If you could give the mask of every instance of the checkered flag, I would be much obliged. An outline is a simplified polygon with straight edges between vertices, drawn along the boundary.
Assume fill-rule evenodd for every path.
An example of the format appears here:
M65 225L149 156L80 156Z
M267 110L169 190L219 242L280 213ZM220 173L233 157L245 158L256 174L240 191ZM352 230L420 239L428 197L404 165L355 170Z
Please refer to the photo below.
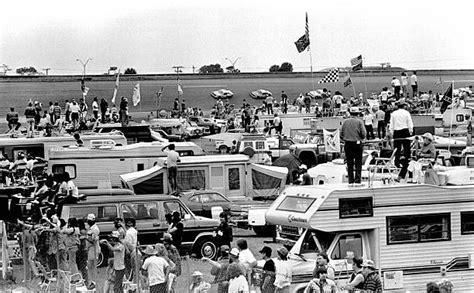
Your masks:
M339 70L338 68L334 68L330 70L326 76L319 81L318 82L319 84L324 83L329 83L338 82L339 80Z

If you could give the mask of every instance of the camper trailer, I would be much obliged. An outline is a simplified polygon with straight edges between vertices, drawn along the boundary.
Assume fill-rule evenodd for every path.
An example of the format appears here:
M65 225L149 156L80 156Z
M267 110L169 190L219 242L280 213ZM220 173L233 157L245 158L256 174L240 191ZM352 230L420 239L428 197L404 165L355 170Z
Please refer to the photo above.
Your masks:
M214 190L219 192L230 198L248 197L257 198L275 198L285 186L286 178L288 172L287 168L255 164L251 163L248 156L236 154L238 155L214 155L187 157L182 157L178 167L177 182L179 190L200 189ZM149 169L120 176L125 187L132 189L138 194L149 193L168 193L169 189L167 173L165 165L166 158L158 158L156 166Z
M423 292L428 282L435 281L446 278L452 281L457 291L464 292L471 290L474 283L474 185L452 186L439 186L419 184L384 185L377 183L372 187L350 187L346 184L329 184L314 186L288 186L275 201L266 213L266 222L277 225L277 239L292 247L290 251L290 261L293 268L293 277L292 292L302 292L311 278L318 252L326 252L335 271L337 285L346 285L352 269L351 260L355 256L374 261L383 282L384 292ZM474 169L464 168L465 178L474 178ZM452 176L459 177L458 171L453 171ZM450 169L444 174L449 177Z
M96 141L92 147L88 147L79 148L75 147L63 148L54 148L49 151L48 169L52 174L68 172L78 188L86 189L84 188L111 187L121 187L121 184L119 175L136 171L144 170L153 167L158 163L158 159L166 156L166 152L161 149L168 144L158 143L160 142L144 143L139 143L123 146L117 146L106 144L100 144L100 141ZM205 154L200 147L193 143L189 142L175 142L176 151L182 156L197 156Z
M66 134L68 135L45 137L41 136L30 138L23 137L9 138L0 138L0 152L7 154L10 160L15 159L20 152L33 154L36 157L41 157L47 160L49 159L49 155L48 150L52 148L58 148L76 145L76 142L73 136ZM94 133L90 134L80 135L85 147L89 147L92 140L113 140L117 146L122 145L127 145L127 139L121 134L101 134Z

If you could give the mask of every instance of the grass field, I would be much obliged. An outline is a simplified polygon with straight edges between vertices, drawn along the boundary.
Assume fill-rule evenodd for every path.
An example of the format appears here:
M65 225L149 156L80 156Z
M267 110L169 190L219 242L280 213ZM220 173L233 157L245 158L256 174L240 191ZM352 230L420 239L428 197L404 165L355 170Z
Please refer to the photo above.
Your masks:
M279 100L281 91L285 90L291 101L300 94L312 90L312 78L295 74L295 77L272 77L240 78L240 77L221 79L217 78L211 79L188 79L181 82L184 93L182 97L186 100L187 106L198 107L205 111L210 109L216 101L209 95L211 91L227 88L233 91L235 95L229 102L239 106L245 98L251 105L260 105L263 101L251 99L248 92L262 88L272 91L275 97ZM82 96L79 82L0 82L0 116L4 116L10 106L15 106L21 115L29 99L37 100L47 105L49 101L59 101L62 105L66 99L77 98ZM164 89L162 99L161 108L170 109L177 94L176 80L146 80L140 82L142 104L136 107L130 106L130 112L154 111L157 107L156 93L162 86ZM361 92L365 93L380 92L383 86L390 87L391 75L364 76L360 74L351 77L357 93ZM440 86L434 84L440 77L444 80L474 80L474 75L458 74L456 75L418 75L419 89L423 91L432 90L436 92L444 92L447 87L446 83ZM93 97L105 98L110 102L115 84L115 81L90 81L85 84L90 89L87 99L89 106ZM341 73L341 81L329 84L317 84L321 74L314 75L313 81L316 89L327 88L333 92L337 90L341 91L345 97L350 97L354 92L351 86L344 88L343 83L346 74ZM124 96L130 99L135 82L125 81L120 83L118 97ZM456 84L455 88L471 84L463 82Z

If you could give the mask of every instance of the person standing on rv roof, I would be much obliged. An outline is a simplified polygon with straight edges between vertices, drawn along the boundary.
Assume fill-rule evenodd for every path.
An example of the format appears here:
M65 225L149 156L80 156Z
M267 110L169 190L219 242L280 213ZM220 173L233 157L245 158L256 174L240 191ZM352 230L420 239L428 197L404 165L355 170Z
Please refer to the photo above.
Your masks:
M415 97L416 96L418 92L418 88L417 75L416 76L417 72L415 71L413 71L413 73L410 77L410 81L413 92L413 96L411 97Z
M98 98L96 97L94 97L92 104L92 108L94 119L97 121L98 120L99 108Z
M21 124L19 122L19 116L18 112L15 111L14 107L11 107L9 113L7 113L6 119L8 123L9 129L10 130L15 129L13 130L18 130Z
M166 168L167 166L169 185L170 183L170 193L176 192L177 190L177 168L179 161L180 163L180 158L179 154L175 151L175 146L174 144L170 144L162 148L163 152L167 147L169 150L167 153Z
M362 142L366 137L366 130L364 124L361 120L357 118L360 113L358 107L351 107L349 112L351 116L343 122L341 129L341 137L344 142L344 150L346 157L348 172L348 178L349 184L361 183L362 163L363 146ZM355 174L354 171L354 165L355 167Z
M406 102L398 102L398 109L391 114L390 123L389 129L391 134L393 134L394 144L394 148L396 149L395 158L395 164L402 167L398 177L398 181L405 178L411 153L410 147L411 141L408 139L413 132L413 124L411 116L409 112L405 108ZM404 159L401 161L402 149L403 147L403 155Z
M106 115L107 110L109 105L108 106L108 102L103 98L102 98L100 103L101 117L101 123L105 123L107 122Z
M282 111L283 114L287 114L288 108L288 97L285 92L286 91L282 91L281 94Z

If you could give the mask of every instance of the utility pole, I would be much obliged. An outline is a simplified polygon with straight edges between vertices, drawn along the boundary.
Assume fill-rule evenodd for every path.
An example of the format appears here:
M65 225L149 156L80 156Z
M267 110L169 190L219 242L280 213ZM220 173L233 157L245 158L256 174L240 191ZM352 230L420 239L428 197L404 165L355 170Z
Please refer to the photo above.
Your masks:
M182 74L182 68L185 68L182 66L174 66L172 67L177 74L177 86L178 98L179 100L180 92L180 86L179 75L180 71Z
M43 70L45 71L45 75L48 76L49 70L51 70L51 68L44 68Z
M81 59L76 59L76 61L80 62L83 67L83 79L85 78L86 72L86 67L88 63L88 62L92 60L92 58L88 58L84 63Z

